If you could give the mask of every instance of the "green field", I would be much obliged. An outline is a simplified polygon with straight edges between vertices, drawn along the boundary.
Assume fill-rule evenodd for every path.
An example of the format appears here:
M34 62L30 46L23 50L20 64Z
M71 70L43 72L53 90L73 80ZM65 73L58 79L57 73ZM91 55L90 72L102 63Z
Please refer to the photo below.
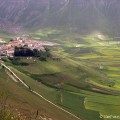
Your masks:
M54 119L58 119L67 120L65 119L74 120L72 119L78 120L73 117L72 117L68 114L62 111L45 101L39 97L33 94L28 90L20 84L14 82L6 73L3 69L0 69L0 95L4 95L5 98L7 98L7 104L13 112L21 112L21 114L25 115L27 118L28 119L35 119L36 115L36 112L39 111L39 116L45 117L47 119L51 118ZM51 89L41 85L43 87L41 88L42 90L44 89L45 91L49 90L52 95L54 91L54 90ZM34 84L35 82L34 81L32 85L34 86L36 84ZM48 94L46 91L47 94L48 96ZM2 101L1 102L2 104Z
M119 104L120 96L120 62L119 64L120 58L120 45L112 38L105 36L104 40L99 39L96 34L87 35L83 35L72 33L68 33L58 30L44 29L46 30L39 30L38 32L29 34L31 38L39 40L49 40L49 41L58 43L61 45L57 46L49 47L51 51L51 54L58 56L60 59L60 61L56 61L51 59L45 62L41 62L36 58L29 59L25 58L20 58L19 62L27 62L28 64L27 66L15 65L9 60L5 63L23 80L24 80L26 84L30 86L30 88L36 91L42 95L49 100L56 104L73 113L77 116L84 120L107 120L107 118L100 118L100 115L104 116L104 115L108 116L112 115L113 116L120 116L120 102ZM67 120L63 115L62 119ZM18 84L19 87L23 89L21 85ZM111 120L117 120L115 118L111 118ZM61 120L61 119L60 117L56 118ZM57 117L57 112L56 115Z

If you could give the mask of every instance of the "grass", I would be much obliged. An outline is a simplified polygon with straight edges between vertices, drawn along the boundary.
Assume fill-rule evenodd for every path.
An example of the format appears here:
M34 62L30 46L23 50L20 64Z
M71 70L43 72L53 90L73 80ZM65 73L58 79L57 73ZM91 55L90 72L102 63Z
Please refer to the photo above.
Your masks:
M96 76L93 74L89 73L89 71L85 68L79 64L77 64L69 59L65 59L58 62L59 61L53 61L51 60L47 62L41 62L38 60L37 59L34 63L34 60L30 60L28 61L29 65L27 66L13 66L23 73L25 73L30 77L31 77L36 80L45 84L51 85L55 87L62 83L66 84L70 83L76 86L79 86L85 88L87 84L85 80L86 79L92 79L92 78L96 79ZM23 61L26 61L26 59L23 59ZM34 71L29 71L32 70Z
M48 99L59 105L60 105L64 108L72 112L77 115L87 119L90 120L94 119L98 120L99 118L99 114L98 112L100 111L96 112L90 110L86 110L85 106L84 105L84 100L86 96L84 95L83 94L80 98L80 96L76 94L74 95L71 93L63 91L62 92L57 90L51 86L47 86L42 84L34 81L34 79L32 79L28 76L26 76L26 75L11 67L11 69L13 69L15 73L27 83L31 88L35 90L39 93L41 94ZM49 73L47 77L47 73L45 76L46 77L42 76L41 79L45 78L44 79L44 80L48 80L51 85L53 85L54 80L58 80L59 81L62 76L61 77L61 73L60 76L55 76L51 74L51 78ZM67 91L72 90L77 92L79 91L81 94L81 91L78 90L81 88L76 88L76 90L74 90L75 88L74 86L72 89L72 87L68 89L67 86L63 86L66 87L63 89L69 90ZM61 103L61 93L63 97L64 95L64 101L61 105L60 101ZM73 62L72 61L71 65L75 65L73 66L76 67L75 63ZM74 82L73 81L75 80L71 80L71 82L72 86ZM65 81L66 77L64 77L61 79L65 78L63 81L65 84ZM82 105L78 106L78 103L79 105L81 100L81 104ZM72 68L74 72L76 70ZM68 65L70 71L70 65L69 66ZM86 114L88 114L87 116L86 118ZM87 95L88 97L90 96L88 95ZM69 98L69 103L68 101ZM45 64L44 62L43 64ZM93 94L95 94L94 92ZM52 93L52 97L51 95ZM91 118L90 116L91 114ZM99 94L98 95L99 97Z
M119 91L120 93L120 81L119 83L120 75L119 77L120 65L119 63L120 59L120 49L118 43L114 41L111 37L105 36L104 40L98 39L96 34L87 35L83 35L71 33L71 34L56 30L46 29L45 30L41 30L35 33L31 33L31 37L40 40L47 40L56 42L61 45L56 47L57 46L50 47L52 53L61 58L61 61L54 61L50 60L46 62L41 62L35 58L29 60L22 57L21 61L30 63L28 66L16 66L12 65L9 60L7 63L14 72L29 85L32 89L36 91L54 103L59 105L65 109L75 114L84 120L100 120L100 115L107 115L111 114L116 115L120 115L120 105L118 101L120 100ZM58 115L59 109L54 115L55 109L53 108L50 113L54 116ZM34 100L27 96L30 101L30 103L34 102L36 98L32 97ZM69 119L62 112L61 115L63 114L62 120ZM116 84L111 87L108 86L112 81ZM18 86L19 87L26 91L19 83ZM113 95L107 95L111 93ZM36 102L37 105L40 102ZM40 104L43 106L43 103ZM19 98L22 96L18 97Z
M119 62L120 60L119 55L120 57L120 51L119 53L120 48L118 46L117 42L113 42L115 41L107 37L107 40L100 40L94 41L96 40L92 38L95 36L83 36L76 35L78 37L76 38L81 38L84 42L84 43L80 41L80 39L77 39L77 43L76 40L75 38L74 40L75 35L71 35L69 37L66 35L68 37L64 37L64 39L60 38L62 42L64 40L63 44L61 44L61 45L61 49L55 48L57 49L53 49L53 51L61 56L63 56L72 59L72 62L71 60L67 63L75 63L77 59L77 64L84 65L83 67L82 65L82 69L86 70L88 76L91 76L91 74L95 74L97 77L93 76L89 78L89 84L93 84L96 86L98 86L104 89L104 88L108 90L115 90L119 91L120 89L119 85L120 87L119 76L120 66ZM109 96L107 96L105 97L108 99L103 98L106 96L101 96L100 97L96 97L97 101L101 100L101 99L106 103L102 103L98 104L94 102L95 96L93 99L89 98L87 98L85 99L89 101L86 104L86 108L89 109L100 112L100 114L111 114L111 113L120 115L119 110L119 105L116 106L116 102L117 104L119 100L117 100L114 95L111 99ZM113 87L108 87L108 85L109 81L113 81L115 82L115 86ZM92 52L85 52L81 50L90 48L91 46L93 50ZM108 101L113 101L115 100L114 104L112 105L107 105ZM69 90L78 91L74 86L74 88L69 86L70 87ZM106 83L102 83L99 81L103 80L108 81L107 86ZM77 48L76 49L75 45L81 45ZM80 74L80 72L76 72L75 70L75 73ZM70 43L68 43L68 41L73 41ZM83 82L85 79L87 78L83 78ZM68 86L66 84L66 90ZM101 79L98 79L98 75L99 77ZM91 99L90 103L89 100L89 99ZM113 110L110 109L113 108ZM64 46L62 46L63 45L64 43ZM67 104L66 102L65 105ZM72 42L72 46L71 44ZM82 51L82 55L81 53Z
M79 93L73 93L72 91L72 94L76 94L80 96L85 97L85 99L84 104L86 109L94 110L95 111L100 111L98 112L102 115L109 115L120 116L120 105L118 101L120 100L120 97L119 96L115 96L109 95L98 94L91 92L82 91Z
M0 79L0 92L2 93L4 92L7 97L8 95L9 104L14 107L11 108L16 109L21 110L19 111L25 114L26 115L27 113L27 117L30 117L32 114L33 118L36 114L37 109L39 111L39 115L41 116L45 116L46 118L59 119L57 120L62 119L64 120L69 119L71 120L76 119L72 117L65 113L54 107L48 103L46 102L42 99L33 94L20 85L13 82L6 74L3 70L0 70L0 74L2 77ZM51 89L49 95L50 97L52 93L53 93ZM33 81L34 84L32 84L34 87L35 82ZM46 88L45 89L43 85L44 91ZM47 95L49 94L46 91ZM36 88L37 90L37 87Z
M65 94L64 92L65 97L65 101L68 101L68 97L67 96L71 97L71 98L70 102L74 103L75 100L76 102L75 106L73 105L70 109L70 103L68 104L63 105L59 103L60 99L60 97L59 97L61 93L60 90L60 89L51 88L50 86L46 86L42 84L37 82L24 74L11 67L12 71L13 69L15 73L28 84L31 88L32 89L43 95L45 97L55 103L62 106L64 108L70 111L71 112L72 112L80 117L80 116L84 118L88 112L89 116L92 112L93 116L95 114L97 117L98 113L95 112L95 113L91 111L84 110L84 112L82 112L81 107L85 109L83 104L81 102L81 105L79 106L76 105L80 103L79 102L80 98L79 100L77 96L76 95L75 99L71 99L74 97L70 94L68 93ZM92 117L90 118L88 119L91 120L94 118ZM82 99L82 102L84 102L84 99ZM49 79L47 80L50 80L50 77L48 77ZM55 77L58 78L60 77ZM52 97L51 95L52 93ZM76 108L76 112L75 110Z
M77 113L82 119L91 120L100 120L99 115L99 114L100 113L89 110L86 110L85 106L84 105L84 97L82 96L77 95L69 93L69 92L62 91L60 97L62 97L63 100L61 102L61 99L59 99L58 103L64 107L70 109L72 111L74 112L72 113Z
M87 115L85 114L91 115L92 113L94 117L91 116L91 118L87 117L90 118L87 120L92 120L96 115L97 117L98 113L93 111L87 110L89 111L85 110L83 103L84 102L84 98L80 97L82 98L76 96L75 94L75 96L69 93L65 92L62 92L62 93L64 97L65 102L63 106L63 104L60 104L60 98L61 92L57 90L57 92L55 89L47 87L42 84L35 83L35 81L30 78L22 73L18 72L19 71L13 70L16 71L17 75L18 75L22 78L24 78L25 82L36 91L41 94L45 97L46 97L57 104L68 110L72 112L80 117L84 117L83 118ZM68 100L69 98L69 104L66 104L66 103ZM71 106L71 103L70 105L71 101L72 103L76 103ZM81 100L81 103L79 107L78 104L80 102ZM82 108L84 108L84 111L82 111ZM75 99L72 99L73 97L74 96ZM28 96L24 97L27 98L27 97ZM30 99L29 103L31 101ZM13 89L15 89L14 87ZM22 94L24 94L23 92ZM16 97L18 97L17 95ZM19 97L18 99L20 99Z

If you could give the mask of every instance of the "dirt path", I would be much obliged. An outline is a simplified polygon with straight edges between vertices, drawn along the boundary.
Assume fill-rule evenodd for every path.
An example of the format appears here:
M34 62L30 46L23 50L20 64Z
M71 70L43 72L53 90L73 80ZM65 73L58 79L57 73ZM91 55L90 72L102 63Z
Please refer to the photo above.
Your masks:
M19 82L16 78L7 71L6 70L7 75L15 82Z

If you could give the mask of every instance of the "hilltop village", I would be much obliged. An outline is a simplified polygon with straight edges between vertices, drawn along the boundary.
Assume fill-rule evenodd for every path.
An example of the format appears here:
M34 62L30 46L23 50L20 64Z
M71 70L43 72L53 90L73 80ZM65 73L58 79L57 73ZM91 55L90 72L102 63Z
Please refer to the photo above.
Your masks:
M15 48L18 47L25 47L31 50L37 49L39 51L45 52L46 50L45 51L45 46L51 46L58 45L58 44L50 42L45 41L41 41L33 40L26 38L16 37L15 39L11 39L9 43L8 44L4 44L0 45L0 56L13 57L14 57Z

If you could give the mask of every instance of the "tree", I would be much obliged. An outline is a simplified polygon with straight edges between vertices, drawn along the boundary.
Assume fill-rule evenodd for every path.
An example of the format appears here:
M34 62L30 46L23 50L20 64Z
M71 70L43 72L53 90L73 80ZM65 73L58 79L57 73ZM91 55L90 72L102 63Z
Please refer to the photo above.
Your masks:
M40 51L37 50L39 49L33 49L33 53L35 57L40 57Z
M15 47L14 56L19 57L23 56L27 57L34 56L34 54L32 50L28 48L20 47Z
M47 61L47 58L46 53L42 52L40 55L39 60L42 61Z
M45 48L46 52L46 56L49 57L51 57L50 50L51 49Z
M109 87L113 87L115 84L115 82L113 81L109 83Z
M47 61L48 58L51 57L50 50L47 48L44 49L47 51L39 51L38 49L34 49L32 50L26 47L15 47L14 56L17 57L22 57L20 56L29 57L38 57L39 59L39 60L43 61Z

